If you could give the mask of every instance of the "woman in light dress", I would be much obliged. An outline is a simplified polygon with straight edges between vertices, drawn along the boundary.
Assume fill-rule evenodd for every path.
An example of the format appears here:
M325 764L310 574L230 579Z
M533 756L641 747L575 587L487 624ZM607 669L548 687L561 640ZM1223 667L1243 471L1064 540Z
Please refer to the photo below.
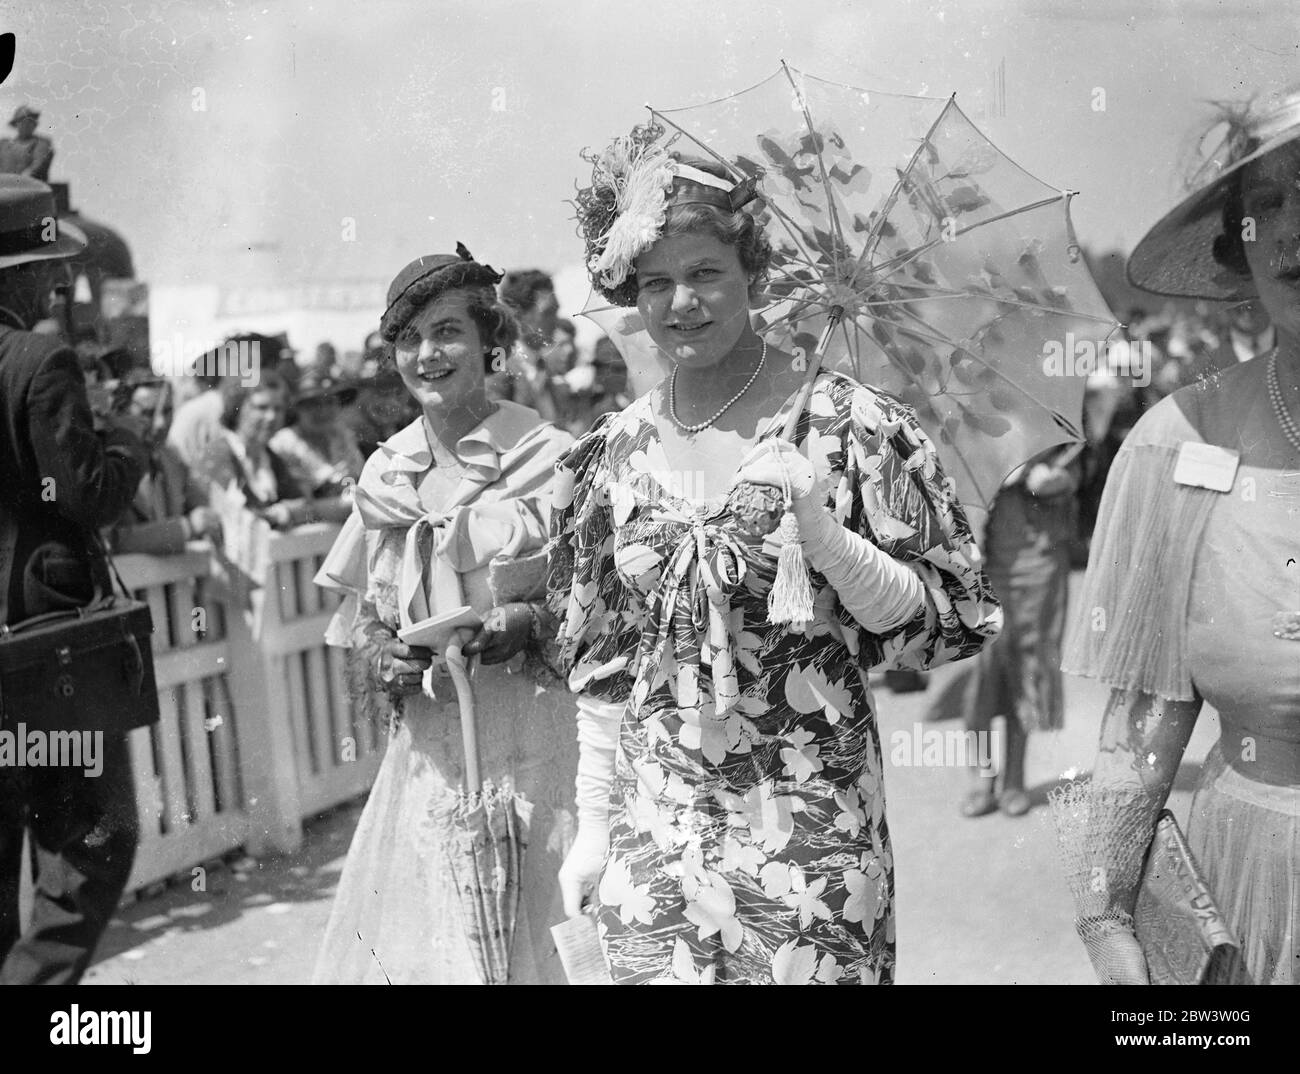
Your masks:
M419 542L407 538L417 523L434 534L435 555L452 568L463 589L444 603L471 604L487 624L464 647L483 661L473 676L482 776L499 787L512 787L532 805L520 916L513 947L510 983L558 983L564 980L548 927L564 919L555 875L573 837L572 801L576 762L572 701L563 689L547 690L538 654L553 630L541 605L518 599L492 607L483 582L489 561L503 553L540 553L545 544L553 463L572 441L527 407L488 400L483 383L494 356L509 350L517 330L492 289L500 276L459 247L457 254L423 256L404 268L391 285L381 328L407 389L422 407L420 417L378 446L356 487L354 511L316 579L346 596L328 640L351 648L354 690L394 723L383 762L353 838L317 963L316 983L479 983L444 853L444 833L437 816L464 782L465 767L456 690L440 664L429 674L433 653L398 641L399 605L413 597L401 579L437 574ZM446 587L435 584L430 611L438 615Z
M1104 717L1096 760L1087 872L1106 881L1079 885L1079 929L1102 981L1146 984L1149 970L1132 924L1142 860L1153 821L1169 794L1198 715L1207 702L1219 712L1222 735L1202 767L1187 832L1189 847L1242 949L1243 963L1233 981L1296 984L1300 976L1300 513L1300 90L1232 112L1193 192L1142 239L1128 262L1129 281L1156 293L1224 301L1259 300L1276 328L1276 349L1173 393L1144 415L1126 439L1107 480L1085 583L1066 644L1064 670L1095 677L1114 688Z

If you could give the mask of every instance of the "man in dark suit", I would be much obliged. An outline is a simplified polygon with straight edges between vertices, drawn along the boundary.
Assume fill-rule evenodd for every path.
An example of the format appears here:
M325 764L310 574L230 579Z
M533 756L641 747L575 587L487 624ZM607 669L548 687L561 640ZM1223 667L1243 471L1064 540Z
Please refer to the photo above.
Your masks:
M53 336L30 333L29 328L49 315L51 290L67 279L60 260L83 251L86 240L73 228L56 222L53 192L42 182L15 175L0 175L0 623L14 625L36 614L88 604L96 586L110 592L107 566L92 537L95 529L114 522L132 500L148 461L139 419L119 418L97 435L76 353ZM138 837L134 791L125 735L104 732L102 773L92 778L81 767L0 767L0 983L76 983L84 972L128 879ZM19 935L18 890L24 831L31 833L36 887L31 922ZM4 712L4 725L16 724L23 714Z

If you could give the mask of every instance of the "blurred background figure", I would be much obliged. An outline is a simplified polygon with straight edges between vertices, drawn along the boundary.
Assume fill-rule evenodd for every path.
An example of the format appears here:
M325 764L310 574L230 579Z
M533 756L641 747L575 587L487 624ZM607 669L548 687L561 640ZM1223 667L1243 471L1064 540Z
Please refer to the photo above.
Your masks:
M552 378L565 376L577 363L576 329L574 323L567 318L558 318L551 346L544 353L543 357L546 367Z
M568 318L557 318L551 344L543 349L541 358L546 380L546 387L555 410L554 423L562 428L568 428L574 415L575 402L569 376L577 366L578 356L575 325Z
M333 344L327 341L323 341L317 345L313 361L308 370L329 376L338 377L339 373L339 364L337 351Z
M499 287L500 300L515 316L520 328L520 337L505 362L509 376L503 377L500 370L488 379L489 398L507 399L534 409L547 421L557 422L559 414L543 355L553 343L558 322L558 304L552 277L537 268L508 272Z
M967 730L989 735L993 747L1002 750L991 758L997 772L971 768L972 787L961 802L960 813L969 818L1000 810L1011 817L1025 814L1031 805L1023 784L1027 736L1034 731L1060 730L1064 722L1063 682L1060 665L1070 565L1070 549L1075 531L1075 495L1079 480L1078 447L1066 447L1032 460L1011 474L994 501L984 538L985 570L1004 610L1003 633L975 657L967 680L963 707ZM1005 721L1000 741L991 736L992 720L1000 715Z
M287 334L281 333L266 338L271 346L269 359L264 357L264 368L272 368L287 385L291 396L296 393L303 370L298 363L297 358L298 350L290 344ZM264 355L268 353L264 350Z
M1087 378L1084 406L1083 426L1087 447L1078 471L1077 525L1069 540L1071 564L1081 567L1086 564L1091 536L1107 474L1122 442L1142 414L1158 397L1157 390L1138 385L1131 371L1138 368L1144 353L1151 364L1149 369L1155 377L1156 351L1150 340L1137 337L1147 324L1144 310L1134 308L1129 311L1126 324L1122 326L1105 351L1106 359Z
M343 521L351 507L337 498L315 500L294 478L287 462L269 446L271 438L283 425L289 409L289 388L278 374L264 371L258 384L248 387L239 383L226 395L221 434L207 445L199 471L207 482L225 492L233 486L243 496L246 507L279 530L314 521Z
M209 506L207 487L187 466L167 439L173 416L170 382L141 369L129 372L115 393L116 410L139 422L144 427L143 440L149 451L149 466L130 505L107 535L115 552L163 555L184 552L188 540L207 538L218 542L221 536L219 515Z
M222 419L232 398L242 390L240 377L225 375L233 370L225 352L228 347L246 345L257 358L254 376L267 377L268 371L282 364L283 338L247 333L228 337L218 348L205 353L197 363L202 371L194 378L202 391L177 407L168 440L185 463L194 471L202 468L208 445L223 435Z
M358 394L356 388L346 385L317 365L303 375L290 416L291 423L278 430L269 441L270 449L285 462L298 485L316 498L350 497L352 487L360 476L364 461L353 432L342 420L343 407L353 401Z
M0 172L23 175L46 182L54 153L52 143L48 138L34 134L41 114L26 103L16 109L8 124L16 129L16 137L0 140Z
M612 411L620 411L630 404L633 398L626 365L612 340L602 336L596 343L591 363L574 367L566 378L570 399L567 428L576 438L586 432L600 415Z
M74 348L83 377L96 431L102 431L109 418L113 405L113 369L105 359L104 350L92 332L87 335L79 333L74 343Z
M283 424L288 412L288 386L277 373L267 371L256 385L245 387L236 383L223 397L219 431L205 446L198 468L205 480L224 490L232 485L237 487L251 510L264 510L282 502L302 499L305 495L292 476L287 463L268 447L270 440Z
M363 460L368 459L378 445L415 420L418 411L397 370L391 356L381 341L379 346L370 348L362 362L361 373L357 381L357 394L354 402L342 410L341 421L351 432Z

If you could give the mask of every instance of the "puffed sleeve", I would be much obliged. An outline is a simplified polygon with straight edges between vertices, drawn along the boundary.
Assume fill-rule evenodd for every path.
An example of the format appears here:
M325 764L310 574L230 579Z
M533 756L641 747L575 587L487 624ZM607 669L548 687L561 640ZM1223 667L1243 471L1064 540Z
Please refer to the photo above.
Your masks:
M614 568L614 536L610 505L611 474L606 459L608 429L615 414L602 415L595 425L558 461L553 485L548 552L548 608L559 622L555 657L558 672L567 680L570 689L609 702L624 702L630 696L631 680L627 672L640 640L629 613L629 594Z
M975 654L1001 631L1002 609L982 569L981 556L964 513L941 466L934 445L918 423L914 410L893 398L859 385L854 391L846 436L845 467L834 499L836 520L917 572L926 592L925 606L916 616L883 636L870 633L841 608L840 621L847 645L862 667L898 666L923 670Z

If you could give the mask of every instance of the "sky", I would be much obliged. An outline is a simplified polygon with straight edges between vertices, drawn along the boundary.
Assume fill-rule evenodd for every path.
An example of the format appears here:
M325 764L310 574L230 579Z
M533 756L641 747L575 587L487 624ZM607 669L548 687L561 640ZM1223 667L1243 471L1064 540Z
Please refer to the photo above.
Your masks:
M42 128L57 148L51 178L70 182L76 207L124 233L134 250L138 277L158 288L203 284L249 287L349 280L384 285L408 259L462 243L499 268L538 266L564 273L564 300L580 281L582 250L566 200L591 171L578 156L645 118L644 103L666 108L699 103L743 89L774 72L782 59L810 74L875 90L943 96L950 94L1002 150L1046 183L1080 191L1072 206L1079 239L1092 250L1128 249L1175 200L1206 102L1294 83L1300 57L1300 5L1291 0L1002 0L787 0L658 1L592 0L382 0L75 3L69 0L0 0L0 29L18 34L15 70L0 88L0 111L28 100L43 111Z

